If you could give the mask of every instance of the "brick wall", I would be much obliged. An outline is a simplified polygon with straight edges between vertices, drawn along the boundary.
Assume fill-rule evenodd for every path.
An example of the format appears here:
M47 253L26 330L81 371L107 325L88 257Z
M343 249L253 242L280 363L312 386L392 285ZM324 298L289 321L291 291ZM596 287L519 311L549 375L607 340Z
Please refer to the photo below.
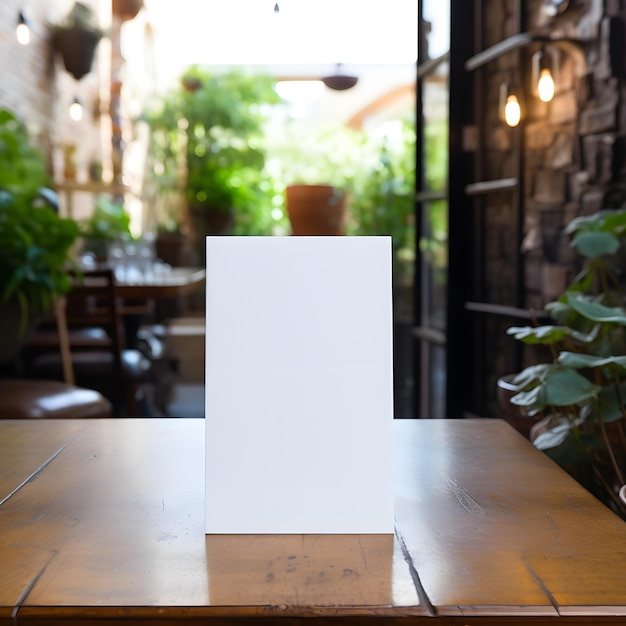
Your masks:
M107 61L110 48L105 38L100 42L91 73L78 81L66 72L61 61L53 53L50 43L50 25L60 22L73 6L73 0L1 0L0 10L0 107L9 109L25 121L33 138L47 155L51 173L57 181L62 179L63 161L61 146L68 144L75 145L79 175L86 177L88 161L101 158L103 150L100 109L108 66ZM25 47L16 41L15 30L19 12L22 7L31 29L31 43ZM84 117L79 123L69 118L69 106L76 96L84 106ZM106 19L106 0L93 0L91 6L99 12L99 18Z

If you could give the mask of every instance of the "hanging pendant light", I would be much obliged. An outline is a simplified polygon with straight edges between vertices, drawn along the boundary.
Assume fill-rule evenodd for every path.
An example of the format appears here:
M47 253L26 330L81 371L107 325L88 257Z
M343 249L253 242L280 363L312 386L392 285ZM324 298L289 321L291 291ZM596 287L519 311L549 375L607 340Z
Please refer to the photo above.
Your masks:
M328 88L339 91L347 90L355 86L358 81L358 77L341 73L341 64L337 64L337 70L335 74L324 77L321 80Z
M544 50L540 50L535 53L532 58L532 78L536 89L537 95L542 102L549 102L553 99L555 92L555 83L553 73L553 64L549 53Z
M519 125L521 120L521 107L518 96L509 89L508 85L502 83L500 90L500 102L499 106L501 119L510 127L515 127Z
M505 121L509 127L514 127L518 126L521 120L521 109L519 101L515 94L509 94L506 101L504 114L505 116Z
M69 113L70 117L73 121L77 122L81 120L83 116L83 109L82 105L76 96L69 108Z
M553 99L555 90L554 81L551 73L549 69L545 68L541 70L538 81L537 86L539 98L544 102L548 102Z
M27 21L24 15L23 11L19 10L18 19L16 29L16 35L18 42L22 45L29 45L31 36L30 33L30 29Z

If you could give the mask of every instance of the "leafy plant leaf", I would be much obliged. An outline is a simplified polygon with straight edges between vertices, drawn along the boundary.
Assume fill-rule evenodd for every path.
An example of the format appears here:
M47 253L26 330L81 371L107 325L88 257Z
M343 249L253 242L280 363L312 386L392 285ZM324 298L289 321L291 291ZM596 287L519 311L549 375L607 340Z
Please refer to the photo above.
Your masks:
M568 302L574 310L584 317L590 320L605 323L611 322L619 325L626 326L626 314L623 309L616 307L608 307L596 302L592 302L579 296L571 295L568 298Z
M511 335L516 339L529 344L544 344L555 343L561 340L570 333L570 329L566 327L550 326L538 326L536 327L528 326L522 327L511 327L507 329L507 334Z
M556 424L533 439L533 445L540 450L545 450L557 447L563 443L569 434L572 428L572 426L566 418L551 418Z
M520 327L511 327L507 329L507 334L511 335L516 339L528 344L542 344L546 345L555 344L567 337L571 337L581 342L586 343L592 341L596 336L592 333L583 333L566 326L544 325L535 327L530 326Z
M510 381L512 385L517 387L520 391L529 387L530 384L535 385L541 382L545 376L546 372L554 366L552 363L542 363L529 366L519 373Z
M626 356L618 356L602 357L593 355L563 351L559 355L558 362L567 367L575 369L604 367L613 365L622 368L626 368Z
M608 232L583 232L576 235L572 241L572 246L582 255L588 258L593 259L600 257L607 254L614 254L620 248L620 241L616 236Z
M568 406L583 403L595 397L600 391L601 387L592 383L586 378L574 370L563 367L555 367L548 371L543 382L539 396L540 403L546 406Z

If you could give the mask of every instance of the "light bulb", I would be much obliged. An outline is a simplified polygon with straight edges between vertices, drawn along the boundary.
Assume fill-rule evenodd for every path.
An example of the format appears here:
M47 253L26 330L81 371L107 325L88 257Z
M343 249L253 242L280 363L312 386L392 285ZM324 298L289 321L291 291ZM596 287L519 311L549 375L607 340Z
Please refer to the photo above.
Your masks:
M520 122L521 118L521 110L518 98L513 93L507 96L504 112L505 121L508 126L513 127L517 126Z
M544 102L548 102L552 100L554 96L555 90L554 80L550 71L548 68L542 68L539 75L537 86L539 99Z
M30 42L30 30L25 18L22 12L19 12L18 23L16 27L16 33L17 41L22 45L28 45Z
M77 122L81 120L83 115L83 110L82 106L76 98L72 103L69 108L69 115L72 120Z

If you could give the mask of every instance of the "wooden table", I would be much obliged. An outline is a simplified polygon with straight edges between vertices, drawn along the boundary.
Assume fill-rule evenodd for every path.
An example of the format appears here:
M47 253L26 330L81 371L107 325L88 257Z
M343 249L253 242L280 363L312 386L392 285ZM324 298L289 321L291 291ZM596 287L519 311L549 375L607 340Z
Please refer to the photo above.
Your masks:
M116 292L122 300L119 310L124 317L125 332L128 345L136 346L136 339L140 326L150 314L161 321L170 317L172 312L168 307L168 300L184 297L194 293L205 284L206 276L206 270L198 267L174 267L169 270L143 277L139 280L126 279L122 277L116 277Z
M164 271L136 280L128 280L121 278L116 278L117 293L123 298L131 300L144 300L153 298L162 299L184 296L194 292L204 284L206 275L205 269L196 267L173 267L168 271Z
M443 624L571 624L626 623L626 524L594 499L509 426L500 420L396 420L396 536L319 535L205 536L203 524L204 420L180 419L105 419L77 421L2 421L0 425L0 624L92 624L102 619L163 624L202 621L223 625L240 618L284 625L320 623Z

